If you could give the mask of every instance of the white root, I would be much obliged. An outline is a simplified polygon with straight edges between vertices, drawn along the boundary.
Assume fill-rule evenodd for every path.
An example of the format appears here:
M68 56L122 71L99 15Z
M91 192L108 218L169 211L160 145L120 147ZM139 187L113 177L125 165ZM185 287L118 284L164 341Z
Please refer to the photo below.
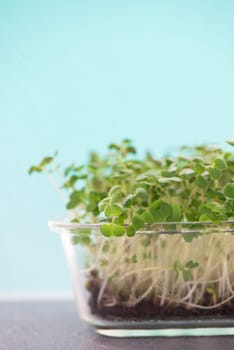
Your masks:
M93 264L98 272L101 284L97 302L100 304L106 296L106 289L113 298L104 305L112 306L121 301L122 295L126 298L126 305L133 306L147 298L162 306L166 303L171 303L188 307L202 309L214 309L231 301L234 296L234 265L231 258L234 250L234 237L231 233L225 235L217 233L201 236L188 243L178 234L172 235L151 236L146 234L138 235L131 239L124 237L114 237L109 239L109 250L104 249L105 238L100 237L90 252ZM183 272L188 261L198 262L198 266L189 270L192 278L184 281ZM176 272L174 267L175 261L179 262L180 270ZM201 304L210 295L210 305ZM142 244L143 239L148 239L149 245ZM103 260L107 262L103 265Z

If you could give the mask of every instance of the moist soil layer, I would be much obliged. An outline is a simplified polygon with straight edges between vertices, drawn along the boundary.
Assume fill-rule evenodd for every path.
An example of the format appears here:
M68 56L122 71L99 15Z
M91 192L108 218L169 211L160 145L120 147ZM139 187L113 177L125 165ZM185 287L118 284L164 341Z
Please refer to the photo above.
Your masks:
M113 320L144 320L149 319L160 320L177 319L181 318L186 319L203 318L234 318L234 303L233 301L213 309L208 309L188 308L182 305L174 304L176 305L168 304L160 305L160 300L158 303L154 303L150 300L143 300L134 306L126 306L126 300L119 299L117 304L111 306L107 306L102 302L98 304L98 297L100 289L100 280L93 276L88 283L88 289L90 293L89 301L89 305L92 313L106 319ZM207 292L203 305L207 306L211 305L210 295ZM104 294L105 300L111 300L113 299L109 292L106 290Z

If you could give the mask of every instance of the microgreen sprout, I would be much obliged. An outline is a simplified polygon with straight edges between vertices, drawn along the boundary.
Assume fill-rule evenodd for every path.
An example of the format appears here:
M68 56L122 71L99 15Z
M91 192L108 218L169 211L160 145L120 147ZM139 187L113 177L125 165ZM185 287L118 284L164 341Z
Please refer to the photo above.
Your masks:
M137 230L155 222L190 221L206 221L219 222L234 218L234 154L217 148L203 145L189 149L189 155L182 154L188 150L184 147L175 158L165 157L154 159L150 153L141 160L136 157L136 151L130 140L126 139L119 144L111 144L107 155L102 157L95 153L91 154L88 163L80 166L73 163L63 171L64 179L61 188L68 193L67 210L73 210L77 222L99 222L105 225L101 230L106 236L107 226L110 225L109 235L124 233L128 234L127 225L131 225L131 236ZM28 173L39 172L45 172L50 175L55 174L59 168L55 163L56 155L52 157L46 157L37 165L31 167ZM121 230L113 229L113 224L122 226ZM233 141L227 141L232 146Z
M234 256L234 239L232 222L234 218L234 165L233 140L229 140L227 149L206 145L181 148L175 156L167 156L157 159L148 152L141 160L130 140L126 139L118 144L110 144L107 155L101 156L93 151L86 165L71 164L63 170L56 164L57 156L47 157L29 169L29 173L44 172L51 178L63 179L58 188L68 194L66 207L72 214L71 222L83 224L100 223L100 235L92 239L90 230L72 232L73 243L85 245L90 252L90 265L94 265L101 285L97 299L98 305L105 304L104 293L112 294L112 306L119 303L132 308L143 300L151 300L155 303L174 305L183 305L188 308L213 309L233 301L234 291L234 265L231 257ZM219 232L219 223L225 228L224 232ZM181 229L187 224L187 229Z

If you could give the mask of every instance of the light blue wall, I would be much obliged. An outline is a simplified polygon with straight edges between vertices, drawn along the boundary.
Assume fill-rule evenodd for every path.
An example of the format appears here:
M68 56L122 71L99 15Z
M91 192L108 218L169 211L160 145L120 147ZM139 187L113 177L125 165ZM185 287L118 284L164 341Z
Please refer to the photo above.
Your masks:
M43 0L39 1L25 0L2 0L0 4L0 139L1 189L0 206L1 220L0 243L0 291L33 290L63 290L71 288L59 239L47 230L47 220L63 214L63 203L44 177L28 177L27 168L43 156L60 149L61 160L69 162L75 159L82 162L90 149L102 150L111 141L117 141L125 137L131 137L141 150L152 148L158 155L165 149L185 143L220 142L234 135L234 2L230 0L185 1L180 0L150 1L125 0L111 1L97 0L73 1Z

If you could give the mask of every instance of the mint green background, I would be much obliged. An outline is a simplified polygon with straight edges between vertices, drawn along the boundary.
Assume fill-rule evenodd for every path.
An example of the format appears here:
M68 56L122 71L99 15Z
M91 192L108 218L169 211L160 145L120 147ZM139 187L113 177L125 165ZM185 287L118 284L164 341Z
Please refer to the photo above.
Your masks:
M43 156L59 150L61 159L66 163L76 159L82 162L86 158L88 151L94 149L103 150L109 142L118 141L124 137L131 137L140 150L153 149L157 155L170 148L186 143L212 142L221 144L227 137L233 137L234 83L234 2L230 0L184 1L180 0L150 1L125 0L113 1L67 1L49 0L45 1L1 0L0 5L0 140L1 188L0 207L1 219L0 242L0 291L32 291L65 290L71 287L59 238L47 230L47 220L64 214L63 203L44 177L28 177L27 168Z

